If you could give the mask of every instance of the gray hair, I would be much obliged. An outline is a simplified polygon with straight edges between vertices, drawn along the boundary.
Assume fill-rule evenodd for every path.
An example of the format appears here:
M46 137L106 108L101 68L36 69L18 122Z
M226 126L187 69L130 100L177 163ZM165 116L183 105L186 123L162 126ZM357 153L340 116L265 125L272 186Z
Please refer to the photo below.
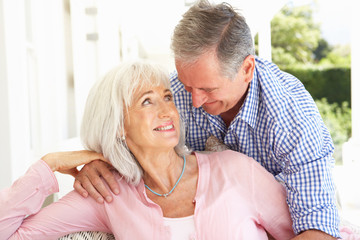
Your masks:
M169 75L167 71L157 64L143 61L136 61L122 64L116 67L106 74L104 78L95 83L88 96L85 108L80 132L80 136L83 144L86 149L98 152L103 154L129 183L138 184L143 175L143 171L140 165L127 146L125 141L121 141L121 137L124 133L124 117L128 108L131 104L133 95L135 91L145 85L157 86L162 85L170 89ZM174 148L178 155L188 154L188 150L185 146L185 137L184 128L181 121L180 137L179 144Z
M227 3L215 4L211 4L205 0L200 0L194 5L184 14L182 19L176 27L172 37L171 49L173 50L175 58L186 64L190 64L194 62L203 54L214 49L219 60L220 64L220 69L223 75L228 78L233 79L237 73L245 58L249 55L254 55L254 47L251 32L243 16L236 12L234 8Z

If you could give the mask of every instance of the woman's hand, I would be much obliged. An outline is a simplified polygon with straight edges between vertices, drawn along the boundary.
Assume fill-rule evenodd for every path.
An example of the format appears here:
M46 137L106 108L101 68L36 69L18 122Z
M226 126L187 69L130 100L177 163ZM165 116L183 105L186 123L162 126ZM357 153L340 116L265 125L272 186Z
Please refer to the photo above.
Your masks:
M65 174L69 174L75 177L74 189L86 198L89 195L95 199L100 203L104 203L104 197L107 202L111 202L112 198L110 193L105 186L101 178L102 176L115 194L119 193L117 181L115 179L112 173L114 169L108 160L104 158L102 154L91 151L84 150L80 151L58 152L48 154L41 158L49 165L49 166L53 172L57 171ZM78 171L77 167L86 164L80 171Z
M50 153L42 157L42 160L46 162L49 166L53 172L57 171L62 173L69 174L75 177L77 175L78 171L76 167L89 163L95 160L100 160L109 163L109 161L104 158L102 154L95 152L86 150L77 151L61 152Z

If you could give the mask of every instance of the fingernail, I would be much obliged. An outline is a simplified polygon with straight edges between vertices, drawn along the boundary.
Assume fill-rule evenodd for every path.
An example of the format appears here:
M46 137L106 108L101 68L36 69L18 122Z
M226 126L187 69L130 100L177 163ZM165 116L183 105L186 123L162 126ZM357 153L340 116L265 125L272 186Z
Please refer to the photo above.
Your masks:
M97 200L99 203L103 203L103 198L99 197L98 199L97 197Z
M87 193L83 193L82 196L86 198L88 196Z
M112 201L112 197L108 196L107 195L106 200L107 202L111 202Z
M115 193L116 195L120 193L118 189L115 189L114 191L114 195Z

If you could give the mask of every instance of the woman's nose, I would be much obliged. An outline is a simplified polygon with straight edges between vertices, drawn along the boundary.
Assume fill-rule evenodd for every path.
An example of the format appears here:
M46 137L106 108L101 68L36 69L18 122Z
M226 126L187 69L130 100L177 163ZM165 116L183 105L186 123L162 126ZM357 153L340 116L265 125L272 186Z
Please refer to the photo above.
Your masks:
M173 114L174 110L175 109L171 108L170 104L167 102L163 102L159 104L159 108L158 113L159 111L159 117L162 118L170 117Z

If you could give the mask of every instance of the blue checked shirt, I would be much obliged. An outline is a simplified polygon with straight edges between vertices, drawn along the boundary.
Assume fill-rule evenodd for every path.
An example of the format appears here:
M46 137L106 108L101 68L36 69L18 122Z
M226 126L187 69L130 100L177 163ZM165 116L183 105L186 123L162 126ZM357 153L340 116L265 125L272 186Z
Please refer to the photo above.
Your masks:
M287 190L287 201L293 221L293 229L296 234L309 229L317 229L336 237L340 237L338 228L339 220L335 199L335 189L331 171L334 165L334 161L332 157L334 146L329 132L324 124L315 104L312 98L298 79L291 75L281 71L276 65L256 57L255 71L244 103L228 129L220 116L210 115L201 108L193 108L191 94L185 90L175 72L171 77L171 87L174 95L175 103L185 124L187 145L194 150L203 151L207 138L212 135L217 137L233 150L238 151L252 157L276 177L282 180Z

